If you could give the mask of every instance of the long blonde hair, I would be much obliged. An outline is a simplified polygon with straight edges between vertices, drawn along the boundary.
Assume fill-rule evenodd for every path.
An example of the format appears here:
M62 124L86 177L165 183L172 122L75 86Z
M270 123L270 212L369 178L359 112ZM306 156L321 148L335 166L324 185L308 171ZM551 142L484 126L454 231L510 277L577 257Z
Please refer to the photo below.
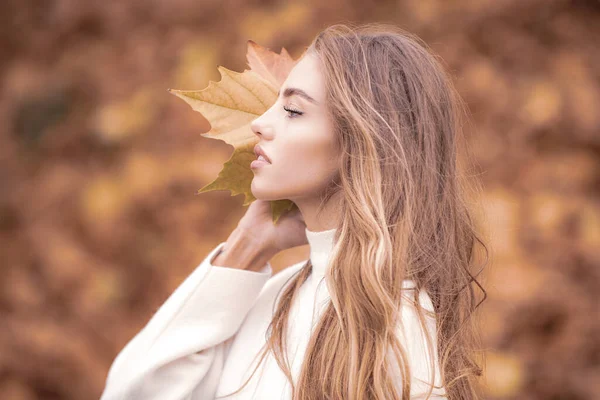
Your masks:
M437 326L437 351L440 356L441 380L449 399L480 399L477 378L483 372L477 363L480 339L474 314L476 307L474 284L480 288L485 298L486 292L476 278L475 244L480 244L487 255L487 249L476 229L468 193L478 193L479 184L460 173L459 147L466 108L440 61L419 38L394 26L373 23L359 26L336 24L322 31L307 49L320 59L326 84L327 99L341 156L339 176L324 195L321 205L341 190L341 222L335 233L333 253L325 279L332 298L310 337L297 384L293 380L286 352L287 323L291 307L300 288L313 270L310 261L282 288L261 359L270 351L292 385L293 398L303 400L332 399L410 399L410 370L405 349L398 339L399 309L407 298L401 289L404 279L412 279L416 284L411 304L415 305L420 322L425 327L425 315L432 315L418 306L420 290L425 290L432 300ZM391 348L402 373L401 378L390 371L388 355ZM434 341L428 338L428 348L431 355ZM254 372L236 393L245 387ZM401 398L398 386L401 380Z

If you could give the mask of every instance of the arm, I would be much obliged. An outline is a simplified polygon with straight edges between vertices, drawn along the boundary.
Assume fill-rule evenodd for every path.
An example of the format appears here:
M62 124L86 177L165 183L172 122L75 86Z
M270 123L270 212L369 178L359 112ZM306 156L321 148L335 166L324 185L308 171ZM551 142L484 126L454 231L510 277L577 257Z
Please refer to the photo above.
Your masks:
M231 341L258 297L263 287L272 274L271 264L267 261L271 253L256 248L255 244L240 237L238 240L221 243L213 250L172 294L140 332L119 353L110 368L101 400L112 400L189 399L192 393L203 394L200 398L212 399L216 390ZM232 251L226 250L227 257L220 257L222 263L231 262L235 267L218 266L213 264L225 246L229 248L230 242ZM256 265L250 266L257 271L239 268L250 260ZM234 248L240 258L236 260Z

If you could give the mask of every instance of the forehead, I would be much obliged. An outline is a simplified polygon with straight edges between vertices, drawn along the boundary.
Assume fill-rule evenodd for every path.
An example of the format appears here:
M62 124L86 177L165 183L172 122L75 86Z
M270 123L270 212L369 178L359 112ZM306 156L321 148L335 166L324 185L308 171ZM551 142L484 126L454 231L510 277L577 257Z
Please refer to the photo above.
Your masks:
M322 104L325 97L325 85L324 78L321 72L321 68L318 60L316 56L309 53L305 53L302 58L298 61L289 74L282 86L282 90L286 88L296 88L304 91L318 102Z

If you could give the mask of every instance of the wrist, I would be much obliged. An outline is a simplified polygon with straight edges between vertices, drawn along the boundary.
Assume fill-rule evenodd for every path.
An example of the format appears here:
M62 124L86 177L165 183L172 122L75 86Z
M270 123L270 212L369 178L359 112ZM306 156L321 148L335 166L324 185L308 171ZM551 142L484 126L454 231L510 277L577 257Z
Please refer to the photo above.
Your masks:
M242 229L236 229L228 238L222 250L214 260L213 265L253 271L258 271L277 253L261 239L250 234Z

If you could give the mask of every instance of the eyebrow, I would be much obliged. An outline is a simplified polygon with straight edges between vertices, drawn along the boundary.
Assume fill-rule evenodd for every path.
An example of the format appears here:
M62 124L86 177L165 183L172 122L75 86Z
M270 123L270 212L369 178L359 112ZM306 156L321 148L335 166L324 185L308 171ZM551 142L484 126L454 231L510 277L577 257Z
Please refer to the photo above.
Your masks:
M285 97L289 97L293 95L297 95L305 99L314 104L318 104L318 102L301 89L289 87L284 90L283 96ZM279 97L281 92L280 90L277 95Z

